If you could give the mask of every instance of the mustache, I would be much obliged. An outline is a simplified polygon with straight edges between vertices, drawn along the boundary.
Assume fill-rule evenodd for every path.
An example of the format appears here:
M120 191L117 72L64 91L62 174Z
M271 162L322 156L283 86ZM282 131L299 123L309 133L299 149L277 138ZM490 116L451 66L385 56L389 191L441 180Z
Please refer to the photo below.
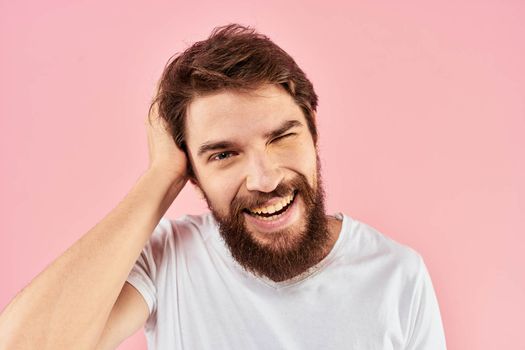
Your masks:
M249 197L239 197L235 199L232 203L233 214L239 213L249 208L260 207L269 200L276 197L285 197L297 191L290 188L284 188L267 193L261 192L257 194L248 198Z
M231 204L232 215L239 215L248 208L260 207L269 200L275 197L285 197L293 193L302 192L300 193L309 192L309 186L305 177L297 177L286 183L281 183L271 192L258 192L251 196L235 197Z

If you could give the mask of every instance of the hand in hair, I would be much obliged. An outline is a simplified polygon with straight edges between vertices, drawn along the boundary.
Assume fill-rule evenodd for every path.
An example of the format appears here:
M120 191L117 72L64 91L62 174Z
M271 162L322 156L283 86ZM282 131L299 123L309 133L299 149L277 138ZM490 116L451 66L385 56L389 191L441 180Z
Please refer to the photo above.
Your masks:
M187 169L188 160L184 152L174 142L168 123L164 119L159 117L158 112L158 108L154 104L145 122L147 128L149 155L149 169L156 169L161 171L169 177L171 176L173 180L178 182L182 179L187 180L188 176Z

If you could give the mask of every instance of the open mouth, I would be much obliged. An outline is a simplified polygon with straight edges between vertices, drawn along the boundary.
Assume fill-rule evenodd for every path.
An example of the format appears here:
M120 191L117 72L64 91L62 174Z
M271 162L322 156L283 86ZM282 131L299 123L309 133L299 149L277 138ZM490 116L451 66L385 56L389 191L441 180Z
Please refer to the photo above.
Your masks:
M245 208L243 211L254 217L265 220L274 219L281 216L283 214L291 207L294 202L297 192L298 191L294 191L293 193L288 196L281 199L282 200L271 205L265 207L249 208L251 209Z
M297 190L290 194L289 196L285 197L278 202L273 204L266 207L261 207L248 209L248 208L243 209L244 212L249 214L252 216L260 218L269 218L276 217L284 213L291 207L294 202L296 194L297 194Z

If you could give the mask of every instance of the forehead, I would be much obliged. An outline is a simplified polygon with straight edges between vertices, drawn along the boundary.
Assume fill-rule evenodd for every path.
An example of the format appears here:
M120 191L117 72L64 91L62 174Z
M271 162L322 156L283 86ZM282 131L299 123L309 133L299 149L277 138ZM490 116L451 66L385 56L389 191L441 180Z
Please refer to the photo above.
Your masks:
M299 120L304 123L304 116L301 109L284 89L275 85L265 85L258 89L248 92L225 91L211 95L195 98L188 106L186 117L186 139L190 148L199 143L214 139L245 138L257 137L280 126L283 121L293 119Z

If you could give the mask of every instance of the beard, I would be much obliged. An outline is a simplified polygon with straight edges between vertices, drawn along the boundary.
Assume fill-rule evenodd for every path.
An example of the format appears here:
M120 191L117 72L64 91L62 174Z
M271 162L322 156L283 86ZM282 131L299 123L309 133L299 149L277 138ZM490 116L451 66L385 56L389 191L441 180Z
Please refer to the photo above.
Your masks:
M318 158L317 165L316 188L311 187L304 175L299 174L288 181L280 183L274 191L268 193L264 192L254 191L250 197L235 197L231 203L229 215L224 216L214 210L206 195L204 196L213 215L218 224L220 234L230 251L234 259L247 271L259 276L265 276L274 281L278 282L290 279L306 271L324 258L325 249L330 240L330 236L324 204L324 193L320 173L320 164ZM259 232L260 237L247 229L244 214L247 208L259 207L273 197L284 197L292 193L296 193L294 202L302 198L304 206L304 214L300 227L288 227L282 230L266 233ZM265 239L260 239L261 235Z

